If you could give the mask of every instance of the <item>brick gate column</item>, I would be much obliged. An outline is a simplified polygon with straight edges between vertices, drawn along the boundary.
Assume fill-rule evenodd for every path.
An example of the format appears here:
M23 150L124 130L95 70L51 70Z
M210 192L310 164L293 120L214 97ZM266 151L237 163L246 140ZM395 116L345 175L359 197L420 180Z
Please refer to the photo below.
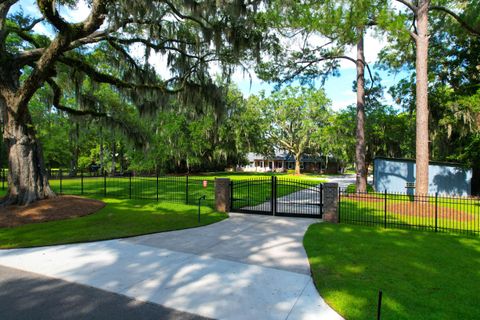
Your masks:
M226 178L216 178L215 181L215 207L217 211L222 212L229 212L230 208L231 194L230 188L231 184L230 183L230 179Z
M328 222L337 223L339 222L338 207L339 206L338 199L338 183L323 183L323 193L324 191L323 199L324 203L323 204L323 220Z

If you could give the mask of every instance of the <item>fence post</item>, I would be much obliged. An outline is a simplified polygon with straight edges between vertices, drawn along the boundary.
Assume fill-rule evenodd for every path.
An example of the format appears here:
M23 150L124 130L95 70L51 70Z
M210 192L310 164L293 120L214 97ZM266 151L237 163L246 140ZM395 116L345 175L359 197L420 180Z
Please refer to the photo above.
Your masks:
M277 177L273 176L271 178L271 193L270 206L270 210L272 215L275 216L276 212L275 213L276 195L276 178Z
M156 199L158 203L159 200L159 173L157 169L156 171Z
M81 170L81 195L85 194L84 193L84 179L83 170Z
M215 207L218 212L229 212L231 205L232 199L230 198L231 194L230 188L231 184L231 180L227 178L215 178Z
M385 188L384 195L384 228L387 228L387 191Z
M61 190L63 190L62 185L62 169L59 169L59 173L60 189L60 193L61 195L63 191Z
M233 180L231 181L230 182L230 200L229 204L230 206L229 211L230 213L233 209L234 205L234 184Z
M319 194L320 202L319 204L320 208L320 218L322 218L323 212L323 184L320 184L320 196Z
M104 197L108 196L107 195L107 173L104 169Z
M436 192L435 197L435 232L439 231L438 230L438 192Z
M337 220L339 224L341 221L341 189L342 188L338 187L338 212L337 210L338 215ZM322 220L323 218L323 203L322 205ZM322 185L322 191L323 189L323 183Z
M323 187L324 195L323 201L324 203L323 216L323 220L328 222L335 223L339 223L339 215L338 215L340 203L339 202L339 193L340 195L338 183L324 183Z
M188 206L189 200L189 178L187 173L185 181L186 186L185 184L185 202Z
M132 172L130 172L129 177L129 199L132 199Z

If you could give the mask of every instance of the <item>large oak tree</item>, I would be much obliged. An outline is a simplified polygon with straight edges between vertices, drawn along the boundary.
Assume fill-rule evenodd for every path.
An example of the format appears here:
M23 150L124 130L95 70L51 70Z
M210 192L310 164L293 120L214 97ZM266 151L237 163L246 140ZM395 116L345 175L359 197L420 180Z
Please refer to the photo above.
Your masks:
M256 1L209 1L199 2L183 0L127 1L89 0L90 14L84 21L76 23L70 22L61 15L61 7L75 8L76 1L37 0L40 17L28 17L19 11L13 12L12 7L18 0L0 0L0 108L4 130L3 135L8 151L9 170L8 177L8 192L3 203L27 204L43 198L54 196L47 179L41 147L36 134L29 109L29 102L40 88L48 87L51 92L51 104L57 109L76 115L89 115L115 121L110 114L100 111L95 100L73 109L63 103L62 83L58 81L59 73L84 75L93 83L107 83L142 110L159 108L173 96L185 102L198 105L206 101L221 108L224 93L210 80L209 65L216 62L228 77L231 72L231 66L241 58L262 50L260 33L256 31L252 13L256 10ZM166 61L165 68L170 70L172 78L162 79L150 64L152 51L163 54ZM96 66L95 59L88 59L93 49L102 47L111 58L111 64L115 71L105 70ZM39 23L47 24L53 30L51 38L34 33L34 26ZM145 59L139 59L138 54L133 54L139 47L143 52Z

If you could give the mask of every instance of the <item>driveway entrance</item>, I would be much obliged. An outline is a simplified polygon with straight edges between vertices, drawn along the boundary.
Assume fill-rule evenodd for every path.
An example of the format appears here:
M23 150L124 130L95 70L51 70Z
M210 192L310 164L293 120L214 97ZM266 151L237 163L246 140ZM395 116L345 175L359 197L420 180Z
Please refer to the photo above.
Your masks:
M142 236L128 239L27 249L0 250L0 265L40 274L121 294L136 300L155 303L168 308L216 319L342 319L339 315L329 307L319 295L310 276L309 265L302 243L304 232L315 219L286 218L232 213L230 218L218 223L199 228Z
M290 217L317 218L321 218L323 213L323 185L315 182L281 177L271 176L273 177L261 177L252 179L235 181L231 181L231 211L237 212Z

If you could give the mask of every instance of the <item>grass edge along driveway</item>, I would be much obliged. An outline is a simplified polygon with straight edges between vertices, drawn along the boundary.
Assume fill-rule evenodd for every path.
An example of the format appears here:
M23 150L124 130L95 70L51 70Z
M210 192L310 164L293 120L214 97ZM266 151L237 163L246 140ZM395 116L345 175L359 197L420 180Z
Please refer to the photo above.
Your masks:
M213 208L201 206L201 223L197 221L198 206L164 202L154 202L146 200L124 200L107 198L101 200L105 202L106 206L97 212L87 216L72 219L30 224L11 228L0 228L0 248L4 249L84 242L121 238L159 232L170 231L202 226L217 222L227 218L227 214L216 212Z
M352 225L320 223L309 226L304 238L304 244L309 260L313 277L320 294L330 306L347 319L376 319L378 289L383 290L382 319L474 319L478 317L480 278L480 239L435 233L378 228Z

